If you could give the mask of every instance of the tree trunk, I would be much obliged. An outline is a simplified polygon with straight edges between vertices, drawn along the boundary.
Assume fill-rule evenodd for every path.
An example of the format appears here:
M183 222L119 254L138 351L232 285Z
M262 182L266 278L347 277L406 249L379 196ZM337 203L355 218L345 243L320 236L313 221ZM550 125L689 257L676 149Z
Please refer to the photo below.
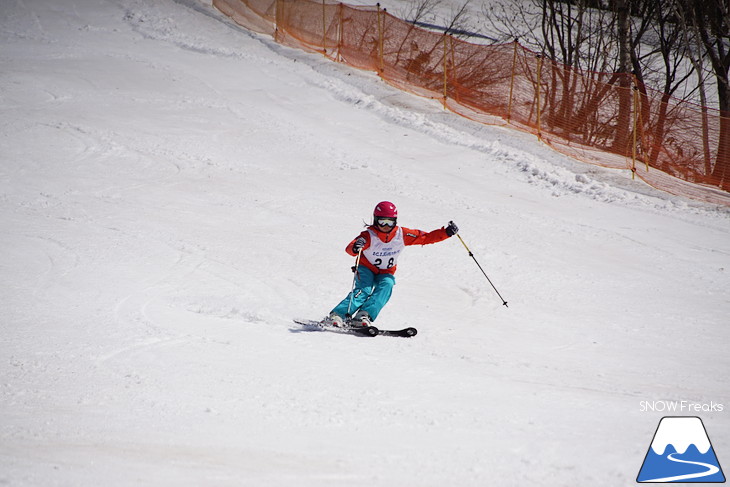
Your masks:
M632 99L630 71L631 65L630 20L629 13L628 0L616 0L615 5L617 20L617 39L619 50L619 61L618 72L628 74L619 77L619 100L616 136L614 140L613 148L617 153L624 154L630 153L628 145L630 130L631 132L631 115Z
M730 191L730 89L728 89L728 76L726 71L723 80L718 75L718 91L720 103L720 129L717 156L712 174L712 178L722 189Z
M720 117L720 129L717 155L711 177L713 183L726 190L730 190L730 0L685 0L681 5L688 14L692 15L697 27L697 31L709 57L717 83Z

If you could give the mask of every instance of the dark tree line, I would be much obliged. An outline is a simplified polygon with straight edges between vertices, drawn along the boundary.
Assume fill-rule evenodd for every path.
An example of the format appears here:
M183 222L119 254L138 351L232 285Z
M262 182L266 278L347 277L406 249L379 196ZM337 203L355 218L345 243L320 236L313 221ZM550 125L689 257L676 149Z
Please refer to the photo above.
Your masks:
M730 0L532 0L518 3L511 0L493 0L482 13L504 42L516 39L541 53L547 58L578 69L596 72L633 73L640 90L648 87L661 93L663 109L671 97L717 108L720 114L719 145L712 175L720 179L724 188L730 188ZM619 119L629 115L631 99L619 101ZM619 128L629 124L619 123ZM618 134L617 140L626 135Z

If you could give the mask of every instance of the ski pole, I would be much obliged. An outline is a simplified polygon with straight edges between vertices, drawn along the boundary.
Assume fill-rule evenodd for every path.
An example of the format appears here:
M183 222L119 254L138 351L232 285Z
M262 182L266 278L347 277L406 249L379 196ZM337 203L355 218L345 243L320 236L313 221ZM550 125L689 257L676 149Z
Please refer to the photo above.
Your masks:
M362 253L362 247L358 252L356 259L355 266L353 270L354 274L353 280L348 307L347 316L350 317L352 304L354 296L354 292L358 275L358 269L360 260Z
M467 251L469 255L475 262L488 281L499 297L503 302L502 304L506 307L508 307L508 303L504 299L494 285L491 280L476 259L473 254L467 246L461 236L457 233L456 235L464 246Z

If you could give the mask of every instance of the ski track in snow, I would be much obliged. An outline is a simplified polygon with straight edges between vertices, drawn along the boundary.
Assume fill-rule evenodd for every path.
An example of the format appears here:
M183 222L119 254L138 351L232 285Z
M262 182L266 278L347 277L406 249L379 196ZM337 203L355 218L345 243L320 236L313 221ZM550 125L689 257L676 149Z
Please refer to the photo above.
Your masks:
M657 192L623 172L594 167L565 158L523 133L474 123L444 111L438 103L399 92L374 76L292 49L238 27L207 3L194 0L78 0L69 6L43 0L26 0L0 5L0 106L6 115L0 123L0 282L4 312L0 357L0 483L11 485L154 485L385 486L400 485L611 486L632 483L659 416L639 412L639 400L727 401L730 211ZM511 306L505 309L458 241L408 249L399 260L398 285L378 324L384 328L418 327L419 335L409 339L300 332L292 317L319 319L350 290L352 260L342 250L383 198L397 202L403 225L430 230L455 219L466 242ZM727 413L702 414L720 455L730 448Z

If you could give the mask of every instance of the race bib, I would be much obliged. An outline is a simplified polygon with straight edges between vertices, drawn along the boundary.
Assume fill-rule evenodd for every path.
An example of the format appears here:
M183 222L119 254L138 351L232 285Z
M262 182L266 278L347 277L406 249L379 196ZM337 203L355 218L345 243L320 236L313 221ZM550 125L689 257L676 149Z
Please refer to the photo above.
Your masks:
M362 252L369 262L379 269L383 270L394 267L397 263L398 256L405 246L403 236L402 228L398 227L396 236L389 242L383 242L372 230L368 229L370 236L370 246Z

